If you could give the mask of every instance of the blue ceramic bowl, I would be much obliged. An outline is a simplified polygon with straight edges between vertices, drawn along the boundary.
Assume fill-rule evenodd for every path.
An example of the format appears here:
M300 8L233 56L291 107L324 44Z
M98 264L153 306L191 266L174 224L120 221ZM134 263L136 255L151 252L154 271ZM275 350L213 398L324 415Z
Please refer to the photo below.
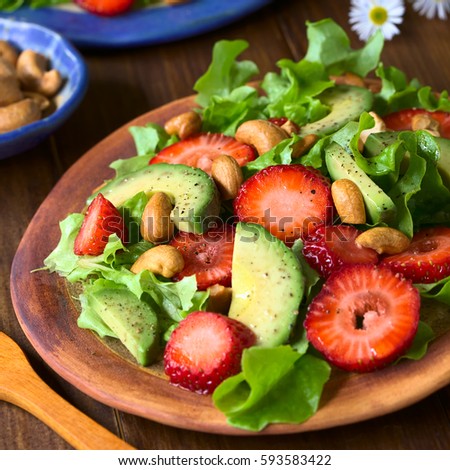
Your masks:
M32 49L46 56L50 61L51 67L59 70L64 80L63 86L54 99L56 104L56 110L49 116L11 132L0 134L0 160L26 151L40 143L65 122L81 102L86 92L88 80L87 68L80 54L72 44L54 31L32 23L0 19L0 40L5 40L11 43L19 50Z

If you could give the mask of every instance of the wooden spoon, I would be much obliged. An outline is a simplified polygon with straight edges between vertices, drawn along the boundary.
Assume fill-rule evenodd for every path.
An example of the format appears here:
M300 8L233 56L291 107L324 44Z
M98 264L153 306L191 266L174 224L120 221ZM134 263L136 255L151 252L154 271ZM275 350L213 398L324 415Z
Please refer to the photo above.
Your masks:
M74 407L55 392L35 373L22 350L11 338L0 331L0 399L4 400L22 408L32 414L46 424L77 450L130 450L134 448L100 425Z

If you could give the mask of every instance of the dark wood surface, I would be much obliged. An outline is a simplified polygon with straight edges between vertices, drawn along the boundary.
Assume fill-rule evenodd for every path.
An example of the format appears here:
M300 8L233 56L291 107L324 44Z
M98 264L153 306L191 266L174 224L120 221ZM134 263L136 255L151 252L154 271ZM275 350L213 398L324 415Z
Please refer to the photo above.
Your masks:
M299 60L306 51L305 22L331 16L348 30L355 47L361 45L348 26L349 1L317 0L279 0L259 12L229 26L204 35L169 44L114 51L82 50L90 72L90 85L83 103L62 128L38 147L23 154L0 161L1 228L0 233L0 329L12 337L24 350L38 374L56 391L77 408L137 448L166 450L189 449L450 449L450 386L444 388L416 404L397 412L356 424L326 430L282 436L233 437L181 430L117 411L91 399L61 378L43 362L23 334L12 307L9 282L10 267L19 242L38 207L65 171L94 145L118 128L137 116L175 99L191 94L193 85L209 64L213 44L219 39L243 38L249 41L250 47L243 56L256 61L262 74L275 68L275 62L284 56ZM386 43L382 59L384 63L398 66L409 75L437 89L450 88L450 21L428 20L419 16L408 7L401 35ZM46 426L24 411L3 401L0 405L0 449L71 449L69 445Z

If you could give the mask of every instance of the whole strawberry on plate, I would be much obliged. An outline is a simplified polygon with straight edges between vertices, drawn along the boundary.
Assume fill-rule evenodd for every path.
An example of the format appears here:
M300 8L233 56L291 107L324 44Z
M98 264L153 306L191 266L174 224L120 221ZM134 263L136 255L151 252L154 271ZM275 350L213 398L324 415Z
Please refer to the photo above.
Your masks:
M77 5L90 13L102 16L114 16L125 13L130 10L133 4L133 0L74 0Z

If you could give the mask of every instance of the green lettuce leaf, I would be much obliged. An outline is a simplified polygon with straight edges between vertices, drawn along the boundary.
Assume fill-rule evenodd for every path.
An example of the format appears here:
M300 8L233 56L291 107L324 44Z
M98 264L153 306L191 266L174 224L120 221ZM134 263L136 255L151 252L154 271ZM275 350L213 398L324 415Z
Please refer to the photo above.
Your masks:
M447 91L442 91L438 97L435 96L430 87L423 87L417 79L408 80L405 73L393 66L385 67L381 62L376 69L376 74L382 81L382 88L380 92L375 95L374 106L374 111L382 116L402 109L415 108L420 108L432 111L436 110L450 112L450 102Z
M447 305L450 305L450 276L435 283L425 284L415 284L415 287L417 287L422 297L432 299L438 301Z
M376 68L378 64L384 43L384 38L380 31L374 34L360 50L353 50L350 46L350 40L346 32L336 23L328 18L314 23L307 22L307 27L308 49L304 60L311 62L316 62L324 65L327 75L340 75L345 72L351 72L363 77Z
M244 350L242 358L242 372L225 380L215 390L212 397L215 406L225 414L230 425L252 431L259 431L271 423L299 423L305 421L317 411L324 384L328 380L330 372L330 366L324 361L307 354L303 355L288 346L280 346L272 348L254 347Z
M319 99L315 98L326 89L335 86L333 82L329 80L323 65L319 63L302 60L296 63L288 59L282 59L276 64L281 70L280 74L272 73L267 73L260 87L266 92L268 103L265 109L265 114L271 117L275 117L284 116L291 120L299 125L318 120L324 117L328 113L329 108L321 103Z
M259 70L255 63L247 60L241 61L236 60L239 55L248 48L249 44L244 40L223 40L217 42L213 48L211 63L204 75L199 78L194 85L194 90L198 93L196 100L199 105L205 108L209 106L212 98L223 97L227 97L237 88L247 84L247 82L258 74Z
M429 342L433 340L435 336L433 331L429 325L422 321L420 321L418 326L418 330L412 344L408 350L396 361L396 363L403 359L419 360L426 354Z
M177 141L178 140L176 136L171 136L159 125L155 123L148 123L144 126L132 126L128 129L134 140L138 156L151 156L158 152L168 145ZM119 166L115 163L115 167ZM134 170L140 169L139 167Z

